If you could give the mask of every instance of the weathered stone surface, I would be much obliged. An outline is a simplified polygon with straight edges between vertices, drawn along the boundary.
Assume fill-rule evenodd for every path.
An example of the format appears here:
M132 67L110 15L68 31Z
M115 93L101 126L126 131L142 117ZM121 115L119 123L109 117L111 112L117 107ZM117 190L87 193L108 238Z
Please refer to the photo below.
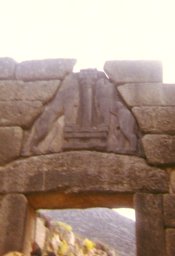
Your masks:
M24 195L16 194L10 194L5 196L4 196L1 207L0 216L0 228L1 232L0 239L0 255L2 255L5 253L12 251L21 251L22 253L23 248L24 236L25 228L25 224L27 205L27 201Z
M140 128L143 132L148 133L162 133L175 134L175 107L160 107L156 106L158 107L134 107L132 110L138 122Z
M14 159L18 157L20 154L21 147L22 143L23 133L21 128L19 127L0 127L0 164L3 164L9 162Z
M50 120L46 118L44 122L40 122L41 128L41 130L37 129L35 125L35 123L31 130L25 132L24 135L24 143L22 149L22 155L25 156L36 155L40 155L48 153L57 153L62 151L63 142L64 138L63 137L64 118L62 115L58 120L54 120L54 122L52 126L49 126L49 121ZM41 137L39 136L42 136L44 128L45 129L47 129L47 124L49 127L49 131L43 139L43 140L40 141L37 139ZM36 141L39 143L35 144L35 142ZM42 125L45 123L46 125ZM36 123L38 123L37 120Z
M71 73L74 65L76 61L75 59L48 59L46 60L41 60L25 61L17 65L16 72L16 78L20 80L28 81L33 80L39 80L58 79L63 79L67 74Z
M170 172L170 188L171 192L175 193L175 168L171 169L171 168L167 170Z
M107 61L104 66L104 69L107 74L111 80L117 84L123 83L138 82L161 82L162 80L162 66L161 62L157 61L128 61L118 60L120 61Z
M165 239L163 218L162 201L162 195L157 195L140 193L135 195L135 199L136 221L136 228L137 250L137 255L140 256L165 256Z
M144 151L147 159L149 163L154 164L171 164L175 163L175 136L165 135L151 135L147 134L149 135L145 135L142 139Z
M173 84L144 84L137 83L133 84L127 84L120 86L117 87L119 92L121 96L128 106L175 106L175 102L174 98L175 92L175 85Z
M1 209L1 205L3 198L3 196L0 196L0 207Z
M175 229L167 229L166 232L166 256L174 256L175 254L175 243L174 245L175 237Z
M165 225L168 227L175 227L175 195L173 194L166 194L166 196L165 194L163 198L164 200L164 217Z
M14 100L16 101L0 101L0 126L20 126L25 128L30 127L33 122L36 118L41 112L43 108L43 106L41 102L39 101L18 101Z
M77 120L77 108L79 100L78 86L79 86L76 78L74 74L69 74L63 82L61 88L57 92L53 100L48 103L42 113L35 122L33 126L29 131L30 132L26 134L22 152L24 156L25 155L49 153L59 152L62 148L63 142L63 130L64 124L66 119L68 123L76 122L74 121Z
M44 103L48 102L54 95L59 87L60 85L60 81L58 80L53 80L49 81L36 81L32 82L14 81L0 81L0 101L20 100L23 101L41 101Z
M13 59L9 58L0 58L0 79L10 79L14 77L15 73L16 62Z
M62 83L60 90L58 90L55 96L45 107L41 115L36 120L33 126L26 135L22 152L25 156L41 154L55 153L66 150L98 150L119 153L140 155L140 143L138 129L136 122L131 112L121 100L114 85L108 81L104 73L99 71L89 69L91 70L84 70L78 73L68 75ZM54 140L56 142L52 145Z
M82 152L68 152L64 153L32 157L23 160L19 160L1 169L0 174L2 181L2 185L0 188L0 193L9 192L18 192L51 191L80 192L97 191L120 192L151 191L158 192L168 192L168 177L165 171L157 168L151 167L146 164L145 160L137 157L127 156L96 152L84 151Z

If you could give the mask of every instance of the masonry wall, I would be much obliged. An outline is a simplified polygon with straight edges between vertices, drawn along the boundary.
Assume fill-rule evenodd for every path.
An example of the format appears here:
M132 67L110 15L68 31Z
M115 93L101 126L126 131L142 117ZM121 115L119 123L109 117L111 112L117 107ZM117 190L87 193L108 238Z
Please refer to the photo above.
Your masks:
M162 70L161 63L154 61L107 61L104 66L105 73L92 69L73 73L74 59L61 59L34 61L29 61L18 63L9 58L0 58L0 210L0 254L13 250L26 251L26 243L25 234L29 234L31 240L32 232L28 223L35 223L28 217L30 212L40 208L56 208L104 206L110 207L124 205L136 208L137 255L171 256L175 254L174 240L175 236L175 96L175 84L162 84Z

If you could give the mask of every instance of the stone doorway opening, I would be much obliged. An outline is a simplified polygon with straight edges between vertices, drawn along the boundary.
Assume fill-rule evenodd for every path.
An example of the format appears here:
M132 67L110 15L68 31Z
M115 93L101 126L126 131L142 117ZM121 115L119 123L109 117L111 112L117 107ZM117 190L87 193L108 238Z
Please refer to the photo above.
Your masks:
M102 207L94 207L96 208L74 209L48 210L43 209L39 211L40 216L53 224L56 223L64 223L70 225L74 234L81 238L82 240L89 239L97 244L101 244L105 246L116 253L117 256L127 256L125 255L136 256L136 246L135 223L133 216L136 210L129 208L116 208L114 209ZM36 226L35 240L43 247L45 235L40 233L42 229L44 233L43 222L39 219ZM127 212L131 212L132 209L132 216L128 216Z
M46 218L53 222L58 221L64 222L72 227L74 233L79 235L83 238L86 238L103 244L114 250L118 255L123 256L127 255L136 256L136 246L135 223L134 221L120 215L116 210L121 208L129 207L133 209L133 194L117 193L95 193L69 194L55 193L32 194L28 196L28 201L30 204L30 208L28 211L28 218L26 227L24 247L25 255L30 255L32 241L36 241L42 244L45 239L45 234L46 230L44 222L38 218L38 215Z

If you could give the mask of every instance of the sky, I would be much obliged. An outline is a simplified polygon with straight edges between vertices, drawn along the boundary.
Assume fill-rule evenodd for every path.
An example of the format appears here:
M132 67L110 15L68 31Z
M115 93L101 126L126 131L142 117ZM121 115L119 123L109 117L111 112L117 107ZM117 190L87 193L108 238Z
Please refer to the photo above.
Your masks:
M53 58L74 58L78 59L76 68L95 68L102 69L106 60L118 60L122 59L129 60L133 59L138 60L142 59L157 60L162 61L164 70L164 82L175 82L175 17L174 13L175 5L175 0L0 0L0 57L11 57L20 62L25 60Z
M136 221L135 210L131 208L115 208L117 209L112 209L121 215L125 217L134 221Z

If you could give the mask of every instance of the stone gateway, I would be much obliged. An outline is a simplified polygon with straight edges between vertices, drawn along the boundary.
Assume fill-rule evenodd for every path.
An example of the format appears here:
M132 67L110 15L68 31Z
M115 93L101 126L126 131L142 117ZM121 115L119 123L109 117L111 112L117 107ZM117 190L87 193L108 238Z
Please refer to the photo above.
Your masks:
M162 84L162 68L161 63L154 61L106 61L104 68L105 72L94 69L82 70L76 73L72 71L75 63L73 59L36 60L17 63L9 58L0 58L0 212L0 256L14 250L29 255L31 244L35 237L36 210L42 208L50 209L100 207L133 207L136 211L136 218L137 256L175 256L174 238L175 234L175 167L175 84Z

